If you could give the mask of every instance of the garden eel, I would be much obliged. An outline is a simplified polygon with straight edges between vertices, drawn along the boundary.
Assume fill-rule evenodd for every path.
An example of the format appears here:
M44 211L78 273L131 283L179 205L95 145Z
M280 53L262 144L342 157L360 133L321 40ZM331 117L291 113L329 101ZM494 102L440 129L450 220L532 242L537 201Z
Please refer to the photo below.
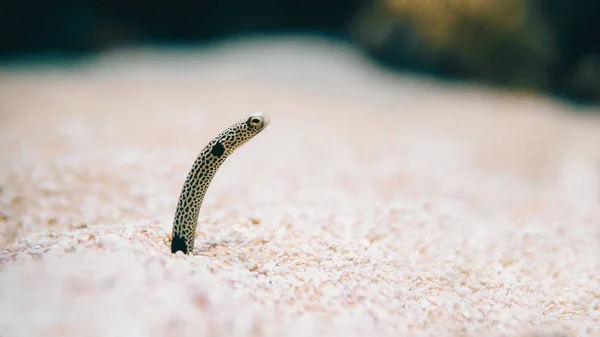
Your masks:
M207 144L197 157L187 176L180 194L174 218L171 247L172 254L180 251L187 254L193 250L195 235L199 213L206 191L216 172L221 165L235 150L266 128L269 124L269 117L259 112L251 114L246 118L235 123L223 131Z

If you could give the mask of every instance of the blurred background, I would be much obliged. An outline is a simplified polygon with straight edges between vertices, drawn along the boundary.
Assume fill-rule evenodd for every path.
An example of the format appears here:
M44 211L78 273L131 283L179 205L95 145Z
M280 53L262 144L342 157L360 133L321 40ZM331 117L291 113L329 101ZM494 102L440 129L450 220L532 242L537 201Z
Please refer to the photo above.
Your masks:
M596 105L600 100L600 0L346 0L206 0L202 1L180 0L86 0L79 1L3 0L0 5L0 57L3 65L80 59L115 48L145 45L160 46L203 46L234 37L292 34L313 35L350 43L380 65L395 71L409 72L450 81L465 80L520 91L534 92L555 97L570 103Z

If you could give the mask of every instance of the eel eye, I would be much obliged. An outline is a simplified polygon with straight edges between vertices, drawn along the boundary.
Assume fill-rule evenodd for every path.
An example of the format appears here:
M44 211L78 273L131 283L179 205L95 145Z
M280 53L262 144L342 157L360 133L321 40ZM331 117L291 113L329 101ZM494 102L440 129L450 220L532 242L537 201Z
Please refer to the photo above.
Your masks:
M249 123L251 126L255 126L255 127L260 125L261 121L259 118L253 117L251 119L250 117Z

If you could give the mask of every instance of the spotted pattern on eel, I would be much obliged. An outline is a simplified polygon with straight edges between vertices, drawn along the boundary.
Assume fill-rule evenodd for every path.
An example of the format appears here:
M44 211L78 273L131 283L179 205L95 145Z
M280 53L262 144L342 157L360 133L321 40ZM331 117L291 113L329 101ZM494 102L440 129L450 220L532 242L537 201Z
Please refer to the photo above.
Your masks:
M266 128L269 124L269 117L260 112L250 114L247 118L235 123L222 132L209 142L197 157L183 185L178 202L174 218L172 235L171 250L173 254L180 250L186 255L193 250L199 212L206 192L216 172L226 158L242 145Z

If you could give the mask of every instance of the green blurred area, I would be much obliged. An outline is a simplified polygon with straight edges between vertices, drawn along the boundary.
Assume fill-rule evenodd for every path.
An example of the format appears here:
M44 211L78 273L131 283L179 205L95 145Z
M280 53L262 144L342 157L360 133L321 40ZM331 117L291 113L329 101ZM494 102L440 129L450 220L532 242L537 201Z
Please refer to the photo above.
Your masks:
M513 0L493 1L459 0L428 0L419 2L406 0L376 0L363 7L355 23L353 34L369 52L390 65L416 69L439 75L465 78L520 89L539 91L548 91L584 100L599 100L600 96L600 2L566 2Z

